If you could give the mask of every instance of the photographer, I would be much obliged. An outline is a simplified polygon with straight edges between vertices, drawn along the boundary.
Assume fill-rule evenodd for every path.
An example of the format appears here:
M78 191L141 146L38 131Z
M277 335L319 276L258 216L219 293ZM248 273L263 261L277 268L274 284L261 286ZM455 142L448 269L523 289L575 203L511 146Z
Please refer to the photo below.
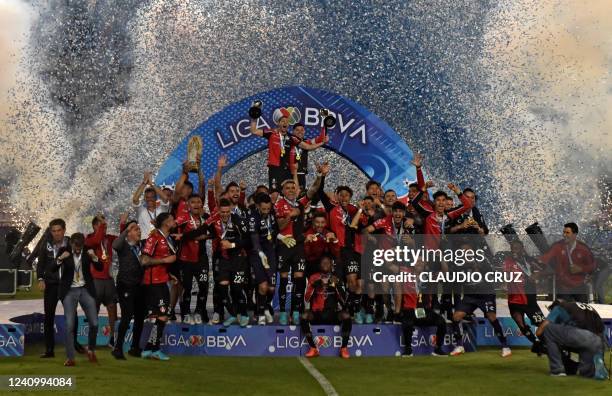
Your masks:
M579 354L580 361L576 372L582 376L601 380L607 379L609 374L603 362L603 356L605 348L605 341L603 335L605 327L599 315L590 305L577 302L568 302L564 300L558 299L549 307L550 312L546 319L541 323L536 332L536 336L544 338L547 347L550 371L550 376L565 376L574 374L573 370L564 363L562 356L563 350L568 350Z

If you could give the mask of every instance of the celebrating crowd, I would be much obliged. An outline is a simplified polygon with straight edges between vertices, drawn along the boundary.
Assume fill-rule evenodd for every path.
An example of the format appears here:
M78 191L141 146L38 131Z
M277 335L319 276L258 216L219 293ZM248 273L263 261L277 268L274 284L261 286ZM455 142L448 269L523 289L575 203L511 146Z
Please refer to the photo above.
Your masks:
M65 237L66 225L60 218L50 222L47 246L39 254L37 271L40 285L45 291L45 357L54 357L53 324L57 302L62 301L66 318L67 367L75 364L75 351L85 350L75 340L76 306L80 303L89 321L88 358L96 362L95 348L99 307L106 306L111 330L118 319L117 302L120 306L121 318L117 331L110 331L109 340L114 358L124 359L123 346L129 325L133 320L133 339L129 355L168 361L169 357L159 349L166 323L179 320L188 325L220 324L224 326L258 324L299 325L310 346L307 357L315 357L319 354L311 329L311 324L340 324L342 338L341 357L349 358L348 342L353 324L388 322L401 324L405 340L411 340L415 326L437 326L434 356L448 355L442 348L448 322L452 323L456 345L451 355L463 354L463 321L479 308L486 316L501 344L503 357L512 355L496 314L496 294L470 293L469 289L439 292L416 284L382 285L383 291L374 288L367 273L362 273L361 256L375 235L387 235L389 244L411 244L419 235L430 249L441 246L450 234L477 236L488 235L488 228L477 206L475 190L447 184L456 198L441 190L430 196L431 182L424 180L421 155L416 153L410 166L416 167L417 181L409 185L409 194L401 199L393 189L384 191L378 181L369 181L359 193L346 186L326 187L326 178L334 169L327 163L317 164L313 182L307 186L308 153L330 141L324 125L318 137L306 140L304 126L298 122L290 127L288 117L279 118L276 129L258 129L257 117L251 120L251 134L268 140L268 185L250 186L232 181L223 186L222 173L228 162L225 156L218 157L217 172L207 183L201 170L197 171L198 191L194 191L187 162L173 189L157 187L148 171L131 199L136 213L132 220L126 212L120 219L119 235L112 235L102 214L94 216L91 234ZM507 292L512 317L538 353L548 353L562 335L546 337L560 320L577 314L572 301L585 302L583 286L596 265L587 246L576 239L578 227L571 222L564 227L564 238L540 258L528 257L520 240L515 239L503 264L507 269L523 272L526 281ZM534 270L556 260L564 313L547 320L539 308L531 289ZM445 262L420 262L411 268L388 268L392 272L449 271ZM591 364L579 367L581 374L593 377L600 368L593 360L604 345L592 347ZM154 324L144 349L139 345L146 317ZM552 374L560 374L563 366L558 359L550 365ZM601 331L593 317L593 329L585 329L601 339ZM411 341L405 341L404 356L412 356ZM209 285L212 285L212 311L208 312ZM192 309L192 288L197 284L196 304ZM533 333L524 316L540 329ZM116 276L112 277L113 258L118 263ZM466 238L465 244L470 245L475 239Z

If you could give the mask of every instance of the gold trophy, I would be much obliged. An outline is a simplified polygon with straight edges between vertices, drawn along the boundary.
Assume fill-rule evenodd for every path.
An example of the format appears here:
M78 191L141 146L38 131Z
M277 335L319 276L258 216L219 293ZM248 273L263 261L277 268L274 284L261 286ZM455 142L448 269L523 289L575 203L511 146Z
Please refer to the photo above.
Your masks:
M200 161L203 149L203 145L201 137L197 136L193 136L188 140L187 151L187 159L188 171L194 173L198 173L200 165Z

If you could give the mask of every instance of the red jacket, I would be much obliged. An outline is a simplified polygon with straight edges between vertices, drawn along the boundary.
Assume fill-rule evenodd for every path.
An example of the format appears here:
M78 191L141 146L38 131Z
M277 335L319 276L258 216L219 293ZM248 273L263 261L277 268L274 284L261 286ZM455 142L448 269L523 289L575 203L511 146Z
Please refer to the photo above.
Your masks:
M525 290L525 284L524 280L520 283L514 282L509 282L507 286L507 291L508 295L507 297L508 303L525 305L529 303L527 297ZM503 266L504 268L504 272L523 272L523 280L527 275L521 268L513 257L509 256L504 260Z
M338 304L342 304L344 301L344 297L339 289L340 285L334 285L330 284L331 280L331 274L326 274L327 283L323 283L324 273L318 272L309 277L308 282L308 286L304 295L304 299L306 302L310 302L310 309L314 312L320 312L326 310L336 311L338 308Z
M324 229L321 235L317 235L317 239L314 241L304 243L305 257L307 261L312 262L318 262L325 253L330 253L336 243L330 243L325 240L325 235L330 232L328 229ZM311 226L305 233L305 237L316 234L313 228Z
M452 220L457 218L467 211L471 209L472 206L470 200L462 194L457 195L462 202L462 206L447 212L443 216L441 224L437 215L433 208L431 210L424 208L429 214L425 219L424 223L425 247L429 249L438 249L440 244L440 237L442 234L444 225L448 219Z
M570 261L568 253L568 249L566 244L563 240L555 243L548 252L541 256L540 260L548 265L554 258L557 264L556 269L556 275L560 285L569 288L574 288L583 284L585 280L585 276L593 272L596 266L593 256L589 247L580 241L576 241L575 247L571 253L571 260L575 266L581 267L581 271L575 274L569 273Z
M103 267L101 271L97 270L95 267L91 266L90 270L91 274L94 279L111 279L110 267L111 269L113 251L112 246L113 241L118 237L114 235L106 235L107 228L107 224L103 224L98 227L96 232L88 234L85 240L85 247L88 249L93 249Z
M145 245L142 251L142 254L157 259L168 257L175 254L176 250L173 245L170 244L167 239L159 230L155 229L146 240ZM144 267L143 284L147 285L156 284L162 284L168 282L169 279L168 268L170 264L160 264L158 265L150 265Z
M344 248L342 247L352 248L359 253L363 253L363 246L360 232L350 228L351 219L355 216L358 211L357 207L351 204L348 204L346 210L342 206L338 204L331 209L329 213L329 222L331 231L335 234L338 240L338 248ZM358 222L363 226L367 226L367 217L362 213Z

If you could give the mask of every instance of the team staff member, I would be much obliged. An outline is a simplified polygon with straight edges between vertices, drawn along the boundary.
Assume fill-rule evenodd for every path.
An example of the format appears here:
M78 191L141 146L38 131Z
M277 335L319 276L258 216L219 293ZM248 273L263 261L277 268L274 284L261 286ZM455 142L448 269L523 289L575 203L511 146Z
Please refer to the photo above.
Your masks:
M176 261L176 247L170 236L170 232L176 225L174 218L170 213L160 213L156 219L156 229L149 235L141 252L140 259L141 264L144 268L143 283L146 288L146 297L149 318L155 318L155 342L149 341L141 354L141 358L149 358L159 360L170 360L160 349L160 345L164 329L169 317L170 297L167 283L172 279L167 268ZM177 279L172 276L173 282Z
M44 293L44 328L45 352L39 357L44 358L54 358L55 335L54 333L55 325L54 321L57 304L59 300L59 273L55 270L57 266L56 260L59 255L60 250L69 246L70 239L65 235L66 225L64 219L52 219L49 224L48 230L43 237L47 240L43 243L44 249L40 249L37 264L37 274L39 287ZM84 348L76 342L76 330L73 342L75 349L78 353L85 353Z
M245 290L248 263L245 249L250 241L247 226L243 218L231 212L232 204L228 199L223 198L219 200L217 214L212 216L205 222L205 227L213 239L213 244L218 247L214 250L213 263L215 270L215 281L218 285L221 309L225 308L230 316L222 323L227 327L238 321L236 314L240 313L240 327L246 327L250 321L247 312L247 302Z
M525 316L529 317L531 324L537 327L541 324L545 317L538 305L536 297L536 289L534 278L537 267L535 260L527 255L523 244L519 239L515 239L510 243L511 251L511 255L505 258L503 265L505 272L515 273L519 272L523 274L521 283L512 282L508 283L508 295L507 297L510 314L523 334L533 345L532 351L541 354L543 351L541 343L535 336L530 326L526 325L524 318Z
M59 298L63 304L66 323L66 335L65 340L67 359L63 366L75 366L75 352L73 344L77 322L77 304L81 305L88 321L89 330L87 355L90 362L97 363L95 352L98 324L98 319L96 305L96 290L91 272L91 268L101 271L103 266L92 249L84 253L84 236L80 233L74 233L70 239L70 248L64 247L57 259L55 271L60 271L59 292Z
M602 359L605 349L605 342L603 334L605 328L600 316L590 305L578 302L569 302L559 299L551 305L549 315L538 327L536 335L543 338L546 343L551 376L564 376L568 374L562 358L562 350L568 349L579 354L580 361L578 367L578 372L581 376L603 380L608 378L609 374Z
M115 346L112 351L112 355L119 360L124 360L123 347L125 336L131 320L134 319L131 348L128 352L131 356L140 357L141 351L139 343L143 327L143 323L146 313L146 301L145 288L142 284L143 276L143 269L140 262L140 255L144 244L140 227L136 221L132 219L126 226L117 239L113 241L112 247L117 253L118 260L117 289L121 311L121 317Z
M321 184L322 177L329 172L329 164L317 165L317 177L313 184L302 198L297 199L298 194L297 183L293 180L285 180L282 185L282 197L275 203L275 212L279 230L278 238L281 242L278 246L278 270L280 274L279 291L279 301L280 307L279 322L282 326L287 324L286 303L286 296L289 270L292 274L292 282L294 286L291 302L292 319L294 324L299 323L299 316L303 309L303 298L306 285L306 281L303 276L305 269L304 244L304 219L305 209L311 200L316 196Z
M188 324L201 324L208 321L208 316L206 312L206 303L208 292L208 278L209 268L208 257L206 249L206 243L207 235L197 231L209 216L204 213L202 198L198 194L193 194L188 198L189 212L189 218L177 220L178 226L181 237L181 243L178 255L178 259L181 277L181 283L183 286L183 293L180 306L182 318L182 322ZM198 284L198 290L197 301L195 312L191 314L191 294L194 277Z
M556 262L555 271L559 287L558 295L562 298L582 302L588 302L588 289L586 284L589 276L595 269L595 262L591 251L587 245L582 242L577 240L578 231L578 226L574 223L568 223L564 225L563 234L563 240L559 241L552 245L549 251L539 258L543 263L548 264L554 261Z
M117 318L117 303L118 299L114 281L111 274L111 268L113 251L112 244L117 237L114 235L107 234L107 224L103 214L97 214L92 221L93 233L88 234L85 240L85 246L89 249L93 249L103 267L100 271L92 267L91 271L96 289L96 301L99 313L100 304L107 308L110 331L109 340L109 346L114 347L114 331Z
M160 187L156 186L153 181L151 172L145 172L142 183L137 188L132 197L132 203L137 214L137 218L142 234L146 236L154 229L154 222L157 215L163 212L168 212L170 209L170 201L166 198L166 194L162 191ZM141 203L141 197L144 191L144 203Z
M435 350L430 354L433 356L447 356L442 347L446 331L446 323L443 317L433 310L431 294L424 293L419 289L418 284L406 282L402 284L404 293L402 296L402 326L405 348L403 356L413 356L412 345L412 337L415 326L436 326ZM424 269L424 264L420 262L413 267L417 277ZM400 272L409 272L410 268L401 267Z
M348 342L352 328L352 324L350 315L344 308L346 301L346 293L342 284L338 278L331 273L332 269L332 257L326 254L321 260L320 267L320 271L310 276L307 289L305 295L305 301L310 303L310 309L305 311L302 315L302 320L300 324L302 331L305 335L310 348L305 356L309 358L320 356L312 333L311 324L341 324L341 330L342 342L339 355L347 360L350 356L348 349Z
M249 259L253 270L255 281L257 285L256 302L256 314L258 318L258 324L263 325L273 322L273 313L271 305L274 294L276 283L277 262L276 257L276 243L278 232L278 225L275 217L272 211L272 204L270 196L266 193L259 193L254 196L255 205L250 211L248 223L252 247L249 255Z

